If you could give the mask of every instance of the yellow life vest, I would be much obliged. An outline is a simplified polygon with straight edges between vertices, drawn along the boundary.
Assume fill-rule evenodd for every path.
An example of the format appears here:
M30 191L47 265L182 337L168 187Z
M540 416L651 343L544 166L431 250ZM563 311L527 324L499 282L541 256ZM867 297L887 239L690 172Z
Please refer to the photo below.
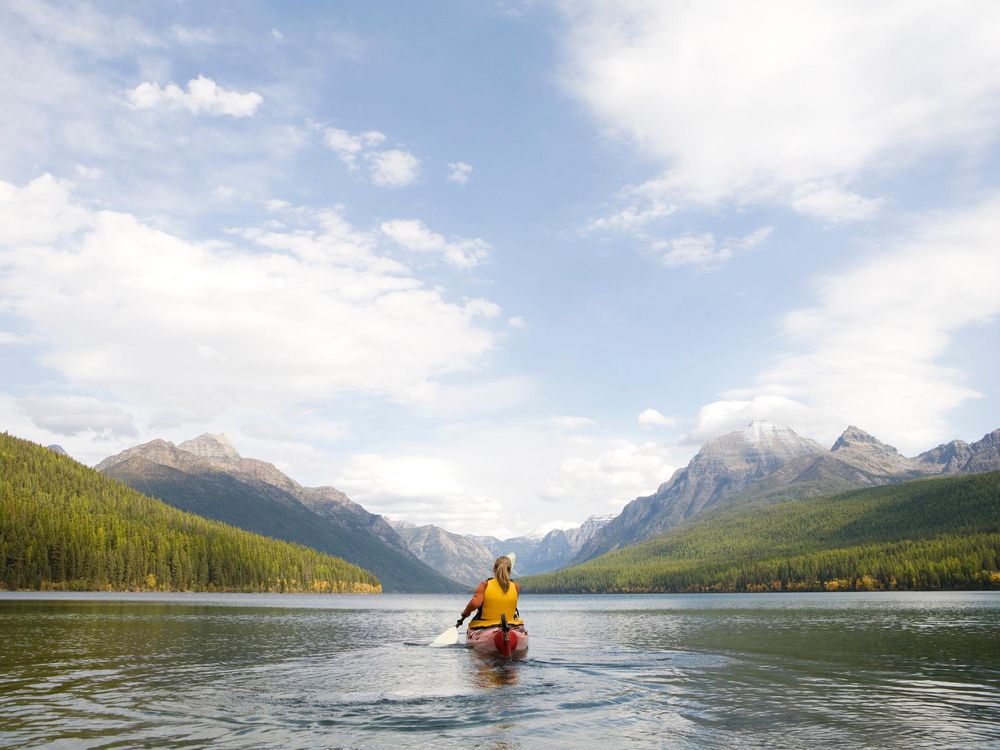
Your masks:
M492 578L487 581L483 603L478 612L476 618L471 621L468 627L473 628L491 627L501 624L501 614L505 615L509 625L522 625L523 623L516 615L518 596L517 591L513 581L508 588L508 592L504 593L496 579Z

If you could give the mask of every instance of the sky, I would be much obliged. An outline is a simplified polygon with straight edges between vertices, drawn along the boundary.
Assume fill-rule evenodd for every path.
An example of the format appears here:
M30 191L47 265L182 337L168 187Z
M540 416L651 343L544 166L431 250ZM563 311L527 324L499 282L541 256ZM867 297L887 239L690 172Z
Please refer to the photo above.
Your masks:
M305 485L334 485L375 513L458 532L508 536L572 525L651 493L707 441L757 419L775 421L828 445L851 424L912 455L957 438L972 442L1000 425L1000 4L993 2L523 2L331 3L57 2L10 0L0 9L0 429L45 444L57 443L87 465L155 437L179 442L205 432L224 433L243 455L268 460Z

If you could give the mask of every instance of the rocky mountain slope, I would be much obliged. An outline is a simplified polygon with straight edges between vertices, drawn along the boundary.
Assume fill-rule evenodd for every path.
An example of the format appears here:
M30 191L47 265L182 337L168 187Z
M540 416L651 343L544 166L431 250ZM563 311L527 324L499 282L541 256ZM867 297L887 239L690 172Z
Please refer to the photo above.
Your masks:
M572 562L579 563L606 552L650 538L711 507L757 501L808 497L938 475L987 472L1000 469L1000 429L971 445L956 440L910 459L857 427L849 426L829 450L785 428L768 422L753 422L746 428L708 442L691 461L651 496L637 498L581 548Z
M376 573L386 591L418 591L437 592L456 591L462 588L415 557L401 538L381 516L370 513L333 487L308 488L300 485L268 462L241 457L224 435L203 435L177 445L158 439L107 458L96 466L98 471L175 507L275 538L296 542L341 557Z

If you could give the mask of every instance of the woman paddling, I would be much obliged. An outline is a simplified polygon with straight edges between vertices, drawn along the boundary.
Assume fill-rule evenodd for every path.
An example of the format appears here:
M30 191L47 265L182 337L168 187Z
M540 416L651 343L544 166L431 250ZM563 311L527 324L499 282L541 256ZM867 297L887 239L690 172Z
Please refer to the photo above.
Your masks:
M510 579L515 557L513 553L496 558L493 568L494 576L480 583L456 624L458 628L474 610L477 614L469 624L466 636L467 643L477 650L509 657L525 653L528 646L528 635L517 609L519 590L518 584Z

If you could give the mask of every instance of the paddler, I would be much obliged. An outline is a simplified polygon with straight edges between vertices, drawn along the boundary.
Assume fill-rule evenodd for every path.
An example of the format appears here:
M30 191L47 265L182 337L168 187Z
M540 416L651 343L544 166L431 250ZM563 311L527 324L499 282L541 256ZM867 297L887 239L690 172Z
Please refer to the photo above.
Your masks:
M494 576L481 582L456 623L457 629L472 612L476 612L476 617L469 623L468 630L474 630L499 626L503 615L510 627L524 628L517 610L519 591L519 584L511 579L512 568L516 558L514 552L497 558L493 566Z

